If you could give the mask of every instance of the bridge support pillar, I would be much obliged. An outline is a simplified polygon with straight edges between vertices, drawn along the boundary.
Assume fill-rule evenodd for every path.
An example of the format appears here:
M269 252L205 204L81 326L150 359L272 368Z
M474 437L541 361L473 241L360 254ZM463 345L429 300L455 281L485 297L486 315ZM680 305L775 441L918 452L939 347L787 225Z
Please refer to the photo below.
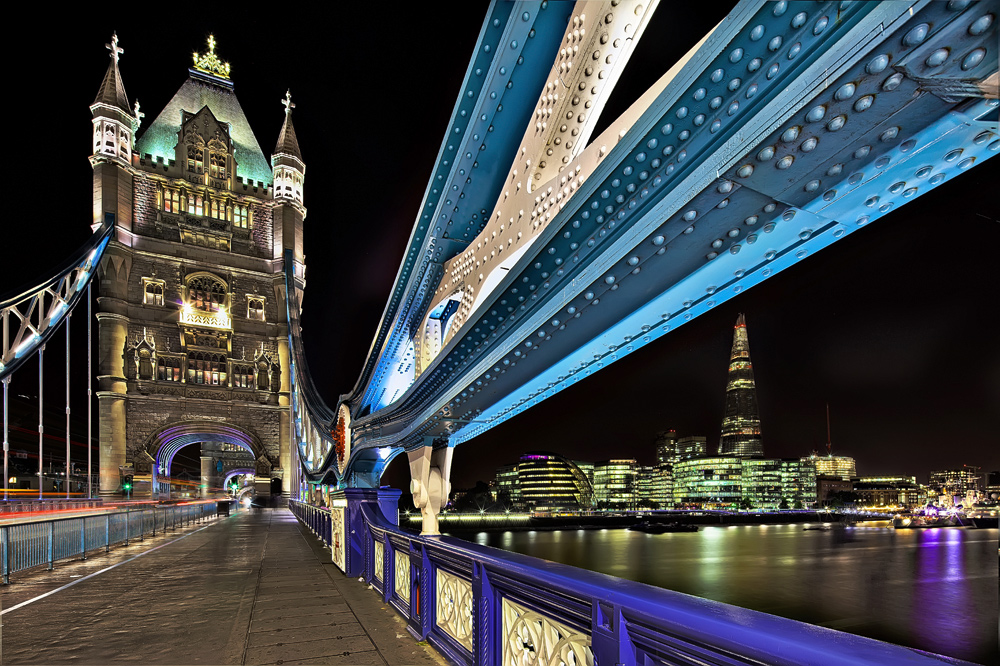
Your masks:
M446 504L450 491L450 471L453 453L452 446L435 449L430 444L413 451L407 451L411 474L410 490L413 496L414 504L421 511L422 519L421 535L440 535L438 517L441 507Z
M204 498L210 496L213 471L213 458L210 456L200 456L201 466L200 495Z

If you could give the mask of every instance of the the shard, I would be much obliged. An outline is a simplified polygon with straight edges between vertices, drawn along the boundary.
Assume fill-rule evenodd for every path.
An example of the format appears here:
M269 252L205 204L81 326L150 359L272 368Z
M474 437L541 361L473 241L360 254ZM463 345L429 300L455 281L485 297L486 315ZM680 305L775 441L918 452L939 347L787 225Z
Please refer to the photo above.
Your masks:
M735 326L726 394L726 405L719 450L720 455L743 457L763 457L760 417L757 401L753 371L749 351L748 339L744 315L740 313Z

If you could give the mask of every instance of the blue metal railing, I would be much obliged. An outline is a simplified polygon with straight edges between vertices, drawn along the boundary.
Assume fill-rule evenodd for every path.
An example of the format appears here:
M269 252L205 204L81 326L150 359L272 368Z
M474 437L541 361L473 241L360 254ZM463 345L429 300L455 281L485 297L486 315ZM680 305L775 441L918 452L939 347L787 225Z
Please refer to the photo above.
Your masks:
M106 551L118 544L128 545L130 541L151 536L195 522L200 522L216 515L217 507L215 502L208 503L149 507L143 509L7 524L0 526L0 570L4 584L10 583L10 574L45 565L52 570L55 561L79 556L86 560L87 553L101 549ZM31 516L24 516L25 521Z
M331 510L291 501L290 510L331 548L337 523L332 511L345 511L341 543L347 544L345 574L364 577L407 621L409 633L432 644L453 663L474 666L523 663L612 664L619 665L686 664L925 664L964 663L948 658L621 579L573 567L445 537L424 537L398 527L379 510L379 490L348 490L348 508Z

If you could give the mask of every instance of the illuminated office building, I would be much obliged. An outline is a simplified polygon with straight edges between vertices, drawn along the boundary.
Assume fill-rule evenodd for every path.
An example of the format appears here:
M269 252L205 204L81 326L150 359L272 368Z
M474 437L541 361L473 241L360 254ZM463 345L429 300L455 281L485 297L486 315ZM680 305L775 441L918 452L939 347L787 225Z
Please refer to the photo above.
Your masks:
M658 433L656 440L655 457L656 464L672 463L676 457L677 438L676 431L671 430Z
M961 468L935 471L930 472L929 488L939 495L956 496L965 497L969 491L978 492L980 488L979 484L981 477L979 467L965 465Z
M637 461L633 459L615 459L596 463L594 467L594 500L598 507L614 509L634 509L638 500L636 491L638 471Z
M760 416L758 409L755 385L744 315L740 313L735 326L726 396L725 414L722 425L722 434L718 452L720 456L755 457L763 457Z
M674 461L684 460L688 460L699 457L704 457L707 453L707 439L703 436L690 436L676 440Z
M801 459L802 462L812 464L815 468L817 476L835 477L845 481L849 481L857 475L856 470L855 461L852 457L827 455L828 456L821 456L814 452L809 456Z
M736 508L742 498L742 460L734 456L719 456L717 457L695 458L678 462L674 467L674 480L673 493L675 508Z
M516 508L522 508L520 492L520 487L518 479L518 465L515 463L502 466L497 469L496 479L497 497L499 501L507 500Z
M859 505L864 507L885 508L905 508L910 509L925 506L927 499L927 492L917 484L915 476L896 476L878 477L870 476L855 478L853 485L853 492L859 496Z
M520 490L520 500L531 510L573 510L591 507L592 490L585 474L571 461L557 454L544 452L531 452L522 455L517 466L518 485Z

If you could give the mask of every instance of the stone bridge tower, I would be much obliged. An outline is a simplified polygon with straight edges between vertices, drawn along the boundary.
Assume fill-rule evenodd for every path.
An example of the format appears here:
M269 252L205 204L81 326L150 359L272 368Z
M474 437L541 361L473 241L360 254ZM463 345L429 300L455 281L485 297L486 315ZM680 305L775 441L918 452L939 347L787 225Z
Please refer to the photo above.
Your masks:
M129 105L118 66L121 49L115 36L110 42L111 62L93 105L93 224L112 218L117 230L100 266L98 293L99 350L98 383L101 494L118 490L120 466L133 466L137 492L163 494L171 458L183 445L201 445L205 451L243 449L255 472L258 492L270 487L271 479L280 478L287 493L290 475L289 358L283 257L285 249L292 249L298 280L305 278L302 246L304 165L292 123L290 94L286 94L284 120L272 159L267 161L236 98L228 64L218 58L211 36L206 54L197 54L180 89L147 128L138 101ZM221 477L208 484L221 485Z

